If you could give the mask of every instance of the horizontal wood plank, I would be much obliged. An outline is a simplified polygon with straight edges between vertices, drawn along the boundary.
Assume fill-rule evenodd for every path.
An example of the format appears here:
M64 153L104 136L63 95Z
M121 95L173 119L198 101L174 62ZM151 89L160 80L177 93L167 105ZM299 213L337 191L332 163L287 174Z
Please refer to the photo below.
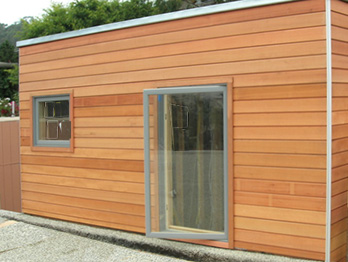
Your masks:
M346 179L339 180L332 183L332 196L335 196L342 193L346 192L348 187L348 178L344 178Z
M22 200L23 209L44 210L51 213L56 213L68 216L72 216L77 217L84 218L88 217L89 218L93 217L94 220L104 221L114 223L127 225L139 227L144 227L145 223L145 217L141 216L128 215L112 212L99 211L87 209L79 208L68 206L55 205L55 204L25 200Z
M144 183L144 174L140 172L134 172L120 171L99 169L77 168L70 167L50 166L39 164L41 165L31 165L23 164L21 167L22 172L26 173L37 174L52 175L66 177L84 178L105 180L116 181L133 182L140 183Z
M239 241L235 241L235 247L243 249L253 251L261 251L263 252L277 254L295 257L301 257L313 259L318 260L325 260L325 255L324 251L320 252L315 252L295 249L291 249L282 247L278 247L265 244L260 244L245 242Z
M338 83L342 83L347 84L348 82L348 70L346 69L336 69L332 70L332 76L333 82ZM347 31L348 33L348 30Z
M346 3L343 3L345 2L334 0L336 1L332 1L332 10L337 13L341 13L345 15L347 15L348 13L348 11Z
M333 251L342 246L342 245L346 245L347 243L347 236L346 232L344 232L332 238L331 239L331 251Z
M251 205L235 204L235 215L238 217L244 217L266 219L293 222L313 224L316 225L325 225L326 219L325 212L314 211L302 210L291 209L270 207L256 206Z
M104 201L89 199L68 197L66 196L62 196L26 191L22 191L22 197L24 200L35 201L60 205L66 205L75 207L80 208L86 208L94 210L107 211L119 213L140 216L145 216L145 209L144 205L137 205L125 203L120 203L108 201Z
M145 233L145 228L143 227L139 227L114 223L112 222L95 220L87 218L83 218L72 216L72 214L68 215L63 215L61 214L48 212L47 210L35 210L27 208L25 208L24 210L23 208L23 213L30 214L38 216L46 217L55 219L59 219L67 221L69 221L86 224L96 226L111 228L128 231L141 233Z
M335 10L331 13L332 19L331 17L332 23L332 25L344 28L348 28L347 24L348 22L348 13L344 5L340 7L343 9L337 10L335 6L336 5L334 2L332 10ZM344 14L344 9L347 12L345 13Z
M93 97L75 98L74 101L74 107L86 107L101 106L105 106L126 105L137 105L142 104L143 100L143 95L141 94L125 94L123 95L99 96Z
M287 235L292 236L300 236L304 237L325 239L325 226L303 224L268 220L260 219L248 218L240 217L236 217L234 221L236 229L249 230L279 234Z
M95 200L108 201L120 203L126 203L140 205L144 205L145 201L145 196L141 194L137 194L121 192L109 191L103 191L83 188L64 187L55 185L51 185L38 183L32 183L23 181L21 185L23 191L27 191L41 193L72 197L91 199Z
M92 189L106 191L112 191L129 193L140 194L144 194L144 185L141 183L137 183L113 181L108 180L90 179L84 178L64 177L60 176L44 175L40 174L40 175L24 173L22 171L21 177L23 182L36 183L61 186L68 187Z
M108 148L104 149L98 148L75 148L74 153L54 152L33 152L30 147L26 147L22 146L21 149L21 155L49 156L64 157L80 158L101 159L105 159L128 160L144 160L144 151L140 149L112 149Z
M270 233L239 229L235 229L235 237L237 241L249 242L259 244L267 243L268 245L280 247L310 251L317 252L323 252L325 249L325 240L321 239L305 237L296 236L282 235Z
M348 164L338 167L336 167L332 169L332 180L333 182L338 181L343 179L348 178Z
M331 220L332 224L334 224L343 219L347 218L348 212L347 213L347 208L346 206L342 206L342 207L337 208L333 210L332 209L331 216Z
M309 84L305 85L293 85L271 86L261 87L239 88L237 84L234 90L233 95L235 101L244 100L252 100L277 99L300 98L304 98L309 97L307 98L320 97L325 97L326 93L325 85L321 84Z
M326 137L326 130L325 125L321 127L234 127L234 139L262 139L285 140L302 140L300 139L309 140L324 140Z
M333 54L332 57L332 67L336 69L342 69L347 70L348 68L347 62L348 60L348 56L338 55Z
M234 152L242 152L276 153L301 154L326 154L326 145L325 141L301 141L303 140L298 141L278 140L234 140Z
M348 83L335 83L337 82L333 83L333 88L332 93L333 91L333 95L334 99L336 97L346 97L348 96L348 92L347 87L348 87ZM334 70L332 71L336 71L338 70Z
M143 114L143 109L142 105L127 105L125 106L110 106L94 107L90 107L76 108L74 111L74 115L76 118L83 117L97 117L118 116L142 116Z
M347 218L346 218L331 225L331 237L335 237L336 236L347 230Z
M332 33L332 39L344 42L348 42L348 35L347 37L348 28L342 28L337 26L333 26L331 27Z
M267 180L290 181L310 182L321 183L326 183L326 169L308 169L294 168L272 167L250 166L234 166L234 177L239 178L262 179ZM332 171L335 172L340 172L340 174L346 172L343 170ZM340 176L338 173L336 177Z
M284 208L309 210L318 211L325 211L325 198L313 197L308 197L289 195L285 195L262 193L248 192L238 191L234 191L234 202L238 204L252 205L263 206Z
M345 191L339 194L335 194L337 195L332 196L331 201L331 208L332 210L343 206L347 206L347 192L348 191L344 190ZM347 186L347 183L346 184Z
M141 138L108 138L76 138L74 143L77 148L101 148L122 149L139 149L143 150L144 148L144 140Z
M348 151L344 151L342 152L336 153L332 155L332 165L333 169L335 167L342 166L346 164L347 164Z
M334 125L332 128L332 137L334 140L339 139L346 138L347 136L348 128L348 124L345 124L341 125Z
M303 196L320 197L324 198L326 195L326 188L325 184L304 183L294 182L275 181L267 180L238 179L235 179L234 190L248 192L254 192L274 194L279 194L292 195Z
M343 244L342 246L331 252L330 256L333 261L344 262L346 262L347 247L346 244Z
M233 111L235 114L242 113L255 113L278 112L276 113L285 112L325 112L326 108L325 104L326 102L325 98L298 98L294 99L287 99L265 100L238 100L234 101L233 107ZM348 102L343 102L345 106L344 108L348 108ZM343 108L337 105L335 108L337 111L337 108ZM256 93L258 91L255 89ZM335 104L335 102L332 103Z
M311 155L275 154L250 153L235 153L234 156L234 165L257 166L263 166L284 167L307 168L326 168L326 155Z
M338 54L347 56L348 55L348 51L347 46L348 48L348 42L344 42L333 40L332 43L332 53L334 54Z
M301 92L301 88L296 92L293 90L289 90L291 95L281 96L275 89L274 91L277 96L273 98L305 97L326 97L326 70L320 69L314 69L312 70L300 70L276 72L260 73L249 74L243 75L234 75L234 87L260 87L281 86L286 85L290 86L295 85L302 85L307 84L311 85L314 83L321 83L320 91L316 88L312 91L311 95L307 94L309 90L304 90L304 92ZM259 99L265 99L269 98L263 96ZM299 92L299 96L295 94ZM257 99L258 95L256 97L252 99Z
M235 114L233 119L234 123L234 126L320 126L326 124L326 113L312 113L302 112L300 113L257 113L239 114ZM340 118L345 118L347 114L344 114L344 117L340 116L333 117L333 122L339 122L344 121Z
M96 128L75 128L75 137L78 138L129 138L142 139L144 135L144 133L143 128L133 127L129 128L131 127L123 128L125 127L107 128L99 128L94 127Z
M83 127L143 127L143 117L137 116L132 117L128 116L121 116L117 117L86 117L76 118L74 124L74 126L78 128Z
M144 172L144 165L143 161L118 160L98 159L91 160L86 158L57 157L43 156L21 156L21 164L32 164L39 165L45 162L45 165L51 166L72 167L83 168L100 169L101 166L106 170L133 171L136 172Z

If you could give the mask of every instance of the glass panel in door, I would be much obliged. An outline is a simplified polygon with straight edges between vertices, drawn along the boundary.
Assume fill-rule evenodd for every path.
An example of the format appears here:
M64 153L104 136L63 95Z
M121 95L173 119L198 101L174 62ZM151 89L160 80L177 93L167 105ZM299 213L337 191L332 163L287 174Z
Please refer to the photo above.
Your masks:
M148 205L151 215L151 232L165 233L166 237L224 239L226 230L225 209L225 153L224 132L225 128L224 121L224 92L208 89L210 92L157 94L149 95L149 128L149 189L150 201Z

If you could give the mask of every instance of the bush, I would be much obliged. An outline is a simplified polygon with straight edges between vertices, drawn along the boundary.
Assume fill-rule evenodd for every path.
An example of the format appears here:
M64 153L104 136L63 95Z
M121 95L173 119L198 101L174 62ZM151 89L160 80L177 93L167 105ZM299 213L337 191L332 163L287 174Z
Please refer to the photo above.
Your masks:
M0 97L0 117L8 117L12 115L12 102L10 98L6 98L2 99ZM15 116L18 116L19 114L19 108L18 103L15 102Z

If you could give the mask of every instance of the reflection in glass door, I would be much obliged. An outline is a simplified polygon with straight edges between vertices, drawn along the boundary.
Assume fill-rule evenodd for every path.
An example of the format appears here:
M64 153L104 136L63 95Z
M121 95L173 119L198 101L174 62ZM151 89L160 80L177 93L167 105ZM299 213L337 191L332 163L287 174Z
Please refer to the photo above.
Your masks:
M226 237L226 217L225 213L226 197L226 190L225 161L226 157L225 134L225 89L221 86L196 89L192 88L161 89L167 92L158 94L148 94L148 114L146 126L149 144L147 145L149 154L148 163L148 170L147 193L148 201L147 206L150 219L149 225L151 233L161 233L168 237L222 239Z

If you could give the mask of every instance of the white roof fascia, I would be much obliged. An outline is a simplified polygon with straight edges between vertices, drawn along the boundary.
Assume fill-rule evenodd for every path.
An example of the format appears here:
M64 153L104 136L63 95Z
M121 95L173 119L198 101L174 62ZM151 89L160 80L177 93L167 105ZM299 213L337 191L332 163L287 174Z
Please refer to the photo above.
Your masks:
M20 41L17 42L17 47L21 47L44 43L49 42L71 38L93 34L104 32L133 27L156 23L193 17L229 11L276 4L297 1L299 0L241 0L239 1L229 2L227 3L195 8L173 12L140 18L119 22L102 25L79 30L46 36Z

